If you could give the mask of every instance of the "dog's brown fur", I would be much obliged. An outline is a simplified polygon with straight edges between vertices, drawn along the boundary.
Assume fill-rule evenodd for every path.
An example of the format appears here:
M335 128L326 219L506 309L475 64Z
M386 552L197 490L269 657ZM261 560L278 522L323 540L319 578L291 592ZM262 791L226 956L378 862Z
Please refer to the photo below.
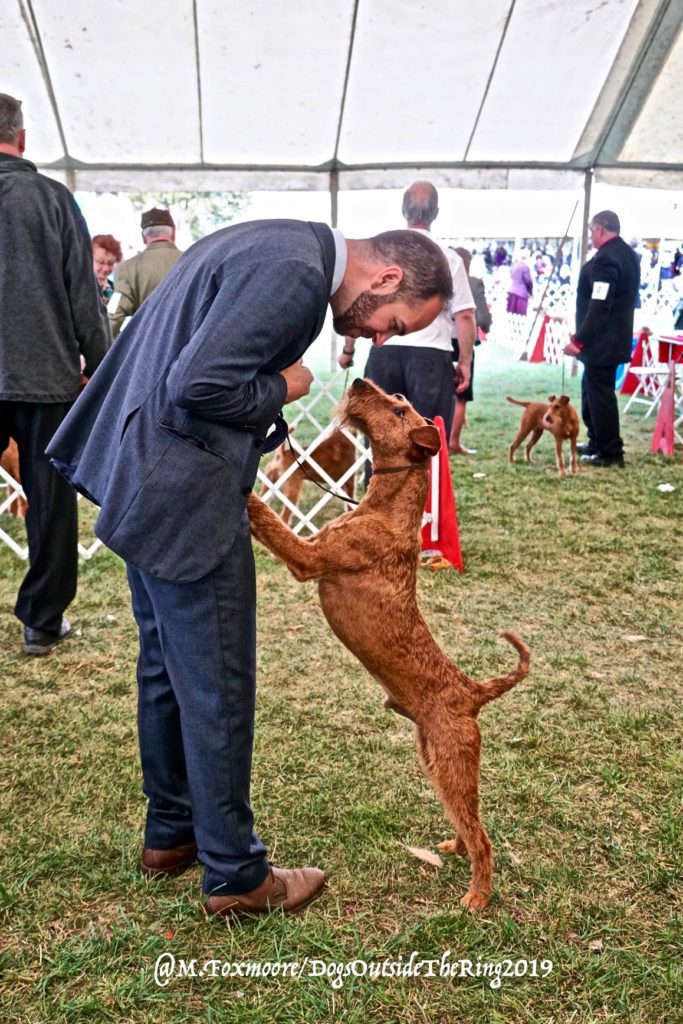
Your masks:
M21 483L19 459L19 454L16 442L13 438L10 438L8 446L0 455L0 466L19 484ZM24 519L28 509L28 503L25 497L18 495L8 506L7 512L11 515Z
M514 463L514 453L524 439L531 433L531 438L525 447L525 456L527 464L531 462L531 451L546 429L554 435L556 447L556 465L560 475L566 475L562 451L563 440L568 439L570 443L570 472L577 473L577 441L579 430L579 420L576 411L571 404L569 396L564 395L557 397L553 395L549 397L548 403L523 401L507 396L507 401L525 408L517 435L509 448L508 459L510 463Z
M356 380L340 408L341 421L366 433L372 447L375 468L366 495L356 510L340 516L310 539L297 538L256 496L250 496L248 506L253 535L283 560L298 580L318 579L321 606L331 628L389 694L386 706L412 720L416 726L418 747L427 776L432 780L457 830L457 837L439 845L443 851L470 855L472 866L470 889L461 902L469 910L486 907L492 890L492 846L479 818L479 780L480 736L477 717L482 706L513 687L528 674L529 649L512 633L503 634L519 653L518 666L508 675L484 682L470 680L439 648L421 615L416 601L416 577L420 554L420 528L429 483L428 462L440 448L440 434L403 399L389 397L369 381Z
M337 481L350 469L357 457L357 449L351 440L340 430L336 430L310 452L310 458L301 455L301 461L305 463L305 470L300 466L289 475L280 490L292 504L298 506L304 481L309 480L328 486L326 482L316 470L311 460L324 471L332 480ZM270 482L276 482L298 458L285 441L276 451L263 472ZM340 486L344 493L353 501L355 490L355 479L353 475ZM284 502L281 517L283 522L288 523L292 512ZM260 493L262 497L269 489L265 484Z

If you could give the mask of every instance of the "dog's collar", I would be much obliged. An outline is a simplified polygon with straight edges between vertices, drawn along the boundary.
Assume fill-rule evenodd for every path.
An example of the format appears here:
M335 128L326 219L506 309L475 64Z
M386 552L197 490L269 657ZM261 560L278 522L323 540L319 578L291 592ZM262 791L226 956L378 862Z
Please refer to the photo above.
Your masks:
M403 471L420 470L427 473L429 469L428 465L412 464L408 465L393 467L382 467L378 468L372 467L372 475L401 472Z

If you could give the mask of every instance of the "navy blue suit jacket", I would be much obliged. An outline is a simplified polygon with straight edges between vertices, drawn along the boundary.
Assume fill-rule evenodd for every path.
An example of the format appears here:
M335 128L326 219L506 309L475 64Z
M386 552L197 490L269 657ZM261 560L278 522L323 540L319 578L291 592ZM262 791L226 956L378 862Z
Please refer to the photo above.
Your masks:
M330 295L336 248L331 230L323 224L283 220L249 222L219 230L191 247L133 317L82 393L48 447L48 456L74 487L101 507L94 531L101 540L130 563L162 579L185 581L200 578L221 563L231 546L255 478L266 432L282 409L287 385L279 371L297 361L321 331Z

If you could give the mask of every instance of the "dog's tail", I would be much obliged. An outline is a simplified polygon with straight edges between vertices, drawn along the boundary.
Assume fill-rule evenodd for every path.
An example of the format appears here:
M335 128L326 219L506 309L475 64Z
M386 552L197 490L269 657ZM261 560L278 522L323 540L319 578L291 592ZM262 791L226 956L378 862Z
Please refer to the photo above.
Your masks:
M506 400L512 404L524 407L528 407L532 402L518 400L510 396L506 396Z
M515 633L507 631L501 635L516 648L519 654L518 664L514 670L505 676L478 683L480 698L480 707L497 698L512 688L528 675L530 664L530 650Z

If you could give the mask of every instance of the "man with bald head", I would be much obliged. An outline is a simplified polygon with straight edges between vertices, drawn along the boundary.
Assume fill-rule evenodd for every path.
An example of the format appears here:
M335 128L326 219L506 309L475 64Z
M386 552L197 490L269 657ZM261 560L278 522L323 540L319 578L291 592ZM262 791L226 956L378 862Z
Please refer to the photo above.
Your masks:
M364 373L388 393L401 393L412 403L420 414L433 419L437 414L443 417L448 437L454 408L454 391L460 393L469 387L472 352L476 334L475 305L462 259L454 250L441 246L448 261L453 284L453 297L448 307L427 327L417 332L403 333L371 351ZM432 224L438 214L438 193L434 185L426 181L416 181L404 193L402 211L408 228L429 237ZM338 363L344 368L351 365L354 352L354 340L347 337ZM460 345L459 359L454 368L451 357L454 331ZM461 448L460 455L468 452Z

